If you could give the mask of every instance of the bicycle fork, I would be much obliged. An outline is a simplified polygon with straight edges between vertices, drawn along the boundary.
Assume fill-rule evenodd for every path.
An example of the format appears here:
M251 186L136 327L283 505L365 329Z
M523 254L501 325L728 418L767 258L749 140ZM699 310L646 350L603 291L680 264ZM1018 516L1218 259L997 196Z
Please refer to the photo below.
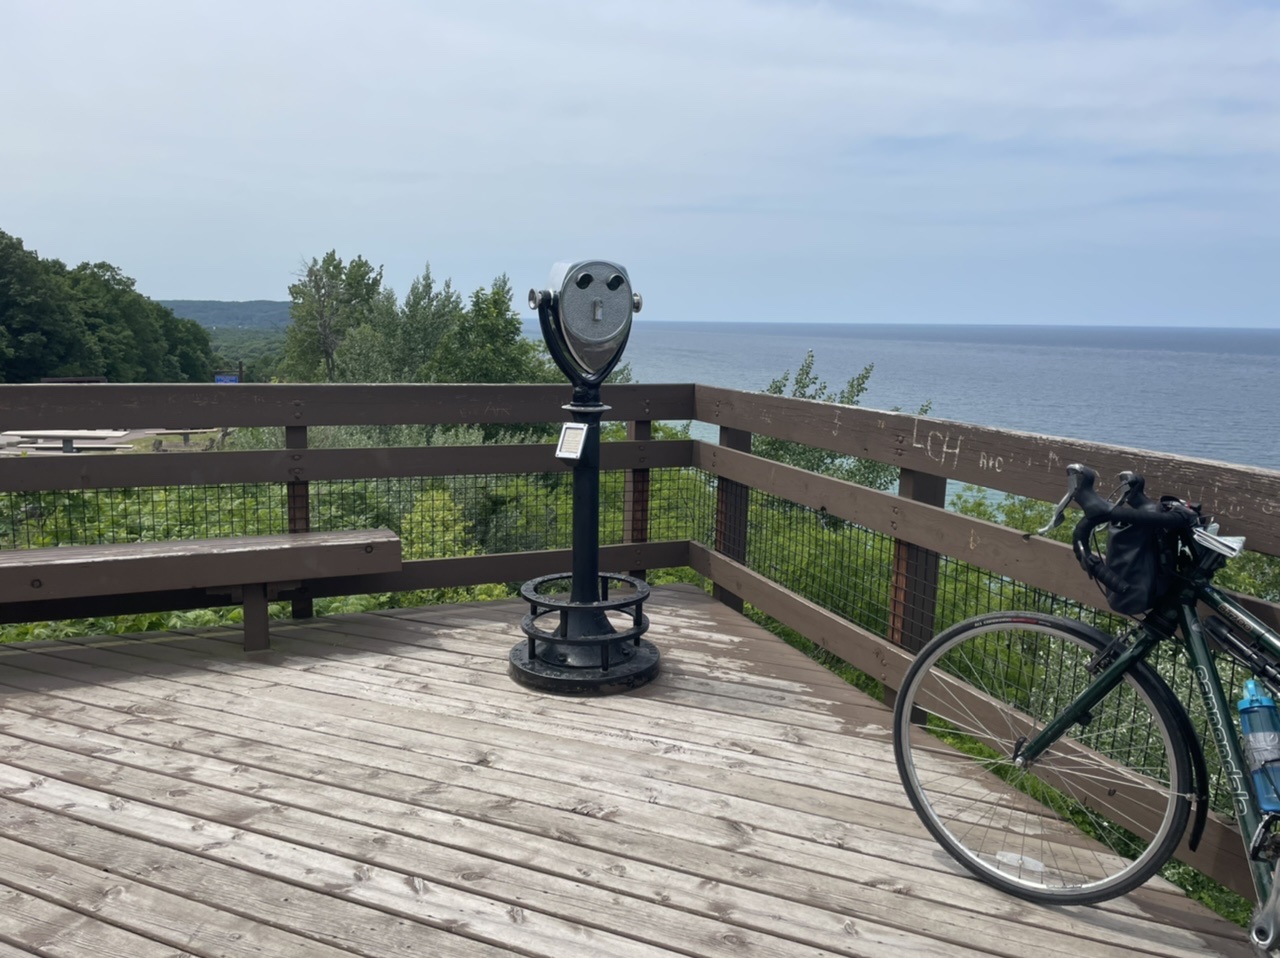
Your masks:
M1062 736L1076 724L1087 724L1091 716L1091 710L1121 682L1126 672L1136 663L1142 660L1159 639L1154 633L1142 632L1133 644L1126 646L1117 641L1100 654L1090 668L1096 677L1084 691L1033 738L1019 743L1013 758L1015 765L1021 768L1029 767Z

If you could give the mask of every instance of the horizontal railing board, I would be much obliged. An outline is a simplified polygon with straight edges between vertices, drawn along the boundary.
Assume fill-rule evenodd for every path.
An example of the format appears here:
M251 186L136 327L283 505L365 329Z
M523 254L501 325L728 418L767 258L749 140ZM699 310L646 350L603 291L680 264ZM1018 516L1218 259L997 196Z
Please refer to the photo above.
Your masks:
M1108 492L1114 476L1128 469L1144 474L1151 495L1174 495L1199 503L1222 523L1223 534L1246 535L1252 550L1280 556L1280 475L1276 471L1063 438L986 427L919 416L801 400L699 385L695 390L698 420L844 453L1044 501L1057 501L1065 491L1065 466L1080 461L1098 470Z
M571 401L572 389L567 385L453 384L302 385L282 384L99 384L87 385L47 384L43 385L0 385L0 421L6 430L121 428L215 429L225 427L343 425L442 424L501 424L563 422L567 418L562 406ZM607 420L688 420L693 418L693 384L615 384L602 388Z
M344 480L461 475L542 473L572 471L573 461L555 458L553 443L539 444L336 449L298 449L176 453L100 457L74 456L5 460L0 472L0 492L32 492L49 490L230 484L306 480ZM605 442L601 444L601 462L603 470L680 467L691 465L693 441L687 440Z
M303 582L301 589L281 590L277 596L282 602L296 597L321 597L403 591L505 582L519 582L572 569L572 552L564 550L405 561L399 573L339 576ZM201 589L183 589L84 598L0 603L0 624L186 610L240 604L227 596L211 595ZM601 571L673 568L688 565L688 540L674 540L602 546L600 552Z
M689 543L689 564L695 571L725 586L752 606L894 690L899 688L913 659L910 653L826 610L814 603L698 543ZM1180 859L1204 871L1243 894L1251 893L1251 878L1247 865L1239 853L1240 837L1232 825L1214 814L1207 821L1202 843L1194 853L1187 848L1185 839L1177 854Z
M904 414L833 405L706 386L621 384L605 388L609 420L691 419L792 440L1042 500L1056 500L1064 487L1063 466L1073 461L1086 461L1106 477L1127 468L1145 472L1153 492L1176 494L1203 504L1223 522L1223 532L1248 535L1252 550L1280 555L1280 526L1268 520L1280 512L1280 473L1060 438L1035 435ZM10 429L146 427L202 428L336 424L560 422L570 393L564 385L70 385L0 386L0 422Z
M697 442L693 450L695 467L783 499L844 519L869 529L980 567L993 573L1103 611L1111 611L1097 585L1087 577L1068 545L876 490L707 443ZM1235 595L1251 612L1280 630L1280 606L1251 596Z
M694 449L694 464L699 468L766 493L844 519L875 531L978 566L990 571L1102 610L1108 607L1095 585L1088 580L1068 546L1042 538L1028 538L1019 531L830 477L819 475L752 455L701 442Z

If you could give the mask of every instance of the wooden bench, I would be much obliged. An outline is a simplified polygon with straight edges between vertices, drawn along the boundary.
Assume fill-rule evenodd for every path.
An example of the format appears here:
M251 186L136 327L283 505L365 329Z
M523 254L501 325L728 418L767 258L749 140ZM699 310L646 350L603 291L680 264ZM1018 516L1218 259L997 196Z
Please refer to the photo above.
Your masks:
M401 567L401 541L392 531L380 530L346 532L314 532L277 535L57 547L0 552L0 603L36 603L43 609L57 608L58 602L83 598L197 590L244 604L244 649L255 650L269 648L267 600L282 591L298 588L304 580L399 571Z

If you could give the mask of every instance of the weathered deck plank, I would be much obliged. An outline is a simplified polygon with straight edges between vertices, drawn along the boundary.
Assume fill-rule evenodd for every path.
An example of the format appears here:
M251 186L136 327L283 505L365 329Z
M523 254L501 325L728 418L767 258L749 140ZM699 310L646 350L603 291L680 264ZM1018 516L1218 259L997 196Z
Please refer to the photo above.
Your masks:
M535 694L506 679L506 653L518 637L519 603L429 608L275 625L276 650L246 655L235 631L46 644L35 650L0 649L0 950L73 956L224 954L497 955L1025 956L1250 955L1242 933L1158 884L1095 908L1048 909L1013 900L968 878L938 850L910 812L895 777L886 711L753 625L698 593L662 589L651 603L652 638L664 652L664 675L640 693L603 699L568 699ZM88 947L103 917L107 945Z
M126 931L98 919L7 887L0 887L0 958L29 958L33 955L68 956L98 955L104 958L190 958L190 953ZM22 950L6 941L20 942L26 947Z

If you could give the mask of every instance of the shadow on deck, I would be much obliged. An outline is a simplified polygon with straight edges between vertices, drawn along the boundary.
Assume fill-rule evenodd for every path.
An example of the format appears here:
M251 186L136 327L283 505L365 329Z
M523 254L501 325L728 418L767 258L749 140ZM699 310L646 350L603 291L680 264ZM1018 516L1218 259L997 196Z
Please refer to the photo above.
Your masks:
M1094 907L1044 908L1009 898L969 878L936 847L907 805L893 763L888 711L742 617L693 589L657 588L648 607L664 670L655 684L625 696L573 700L530 692L507 679L506 662L525 604L510 602L339 616L273 627L274 652L245 654L230 629L0 649L0 956L348 955L745 956L1188 956L1249 956L1243 934L1158 880L1125 898Z

